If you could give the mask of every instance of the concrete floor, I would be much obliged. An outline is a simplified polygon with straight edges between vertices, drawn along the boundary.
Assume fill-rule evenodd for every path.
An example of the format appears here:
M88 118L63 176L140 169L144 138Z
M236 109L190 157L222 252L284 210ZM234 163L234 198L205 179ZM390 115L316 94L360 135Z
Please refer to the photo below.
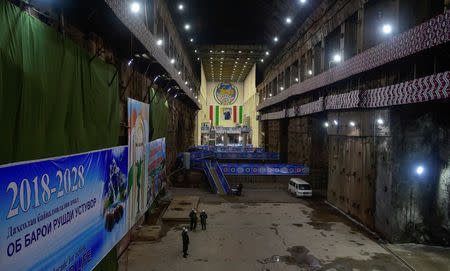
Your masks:
M190 239L189 254L187 259L182 258L181 228L184 224L163 225L164 231L163 237L154 242L142 242L132 243L127 252L121 259L121 270L137 271L162 270L272 270L375 270L409 270L376 242L332 208L323 203L323 199L299 199L292 197L282 190L247 190L242 198L212 195L198 189L175 189L170 192L177 195L200 195L199 210L205 209L209 215L207 231L198 230L189 234ZM389 247L403 257L418 270L450 270L450 249L437 248L434 251L422 246L410 245L390 245Z

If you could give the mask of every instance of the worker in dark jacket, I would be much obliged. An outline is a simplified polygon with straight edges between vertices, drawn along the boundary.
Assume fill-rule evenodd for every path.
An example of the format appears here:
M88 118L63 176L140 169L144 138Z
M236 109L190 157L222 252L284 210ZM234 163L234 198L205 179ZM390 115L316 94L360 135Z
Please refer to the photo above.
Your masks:
M192 209L189 215L190 219L190 230L192 231L194 228L194 220L196 216L195 211L196 210Z
M193 223L193 229L196 230L197 222L198 218L197 216L197 212L198 211L194 210Z
M207 215L205 211L206 210L202 210L201 215L200 213L200 218L201 222L202 230L206 230L206 223Z
M183 227L182 235L183 249L183 257L186 258L189 254L187 253L189 242L189 237L187 232L188 232L187 228Z

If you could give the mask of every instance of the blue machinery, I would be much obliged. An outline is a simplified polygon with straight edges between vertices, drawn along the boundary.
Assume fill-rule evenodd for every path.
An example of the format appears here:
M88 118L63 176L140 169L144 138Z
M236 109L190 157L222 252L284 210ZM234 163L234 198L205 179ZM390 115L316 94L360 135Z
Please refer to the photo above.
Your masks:
M216 159L225 160L229 159L240 160L250 159L251 160L279 160L279 153L264 152L264 148L223 147L203 146L190 147L190 167L196 169L203 170L210 184L212 192L216 194L229 194L231 190L225 175L309 175L309 167L304 165L296 164L236 164L212 162L210 159Z

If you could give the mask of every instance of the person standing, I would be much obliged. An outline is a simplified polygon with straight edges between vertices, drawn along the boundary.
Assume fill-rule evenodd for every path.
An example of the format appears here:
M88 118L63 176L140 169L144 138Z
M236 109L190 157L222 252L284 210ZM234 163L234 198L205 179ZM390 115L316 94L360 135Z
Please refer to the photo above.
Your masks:
M189 254L187 253L188 249L189 241L189 237L187 232L188 232L187 228L183 227L182 237L183 247L183 257L186 258Z
M205 211L206 210L202 210L201 215L200 213L200 218L201 222L202 230L206 230L206 223L207 215Z
M196 230L197 222L198 218L197 216L197 212L198 211L194 210L193 223L193 229Z
M195 211L196 210L192 209L189 215L190 219L190 230L192 231L194 227L194 217L196 217Z

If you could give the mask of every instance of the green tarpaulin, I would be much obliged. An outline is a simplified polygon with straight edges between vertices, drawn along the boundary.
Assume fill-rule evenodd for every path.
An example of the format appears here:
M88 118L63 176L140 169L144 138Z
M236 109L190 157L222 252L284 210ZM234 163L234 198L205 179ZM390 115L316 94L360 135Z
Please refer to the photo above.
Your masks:
M150 122L152 135L150 140L153 140L164 137L167 137L168 125L168 103L164 95L158 92L155 97L155 91L152 87L149 94L151 99L153 98L150 104Z
M117 76L110 86L108 85L114 74L115 68L97 59L89 63L91 55L86 51L56 31L5 0L0 0L0 118L2 127L0 134L0 164L11 162L42 158L88 151L117 145L119 129L118 96L118 85Z

